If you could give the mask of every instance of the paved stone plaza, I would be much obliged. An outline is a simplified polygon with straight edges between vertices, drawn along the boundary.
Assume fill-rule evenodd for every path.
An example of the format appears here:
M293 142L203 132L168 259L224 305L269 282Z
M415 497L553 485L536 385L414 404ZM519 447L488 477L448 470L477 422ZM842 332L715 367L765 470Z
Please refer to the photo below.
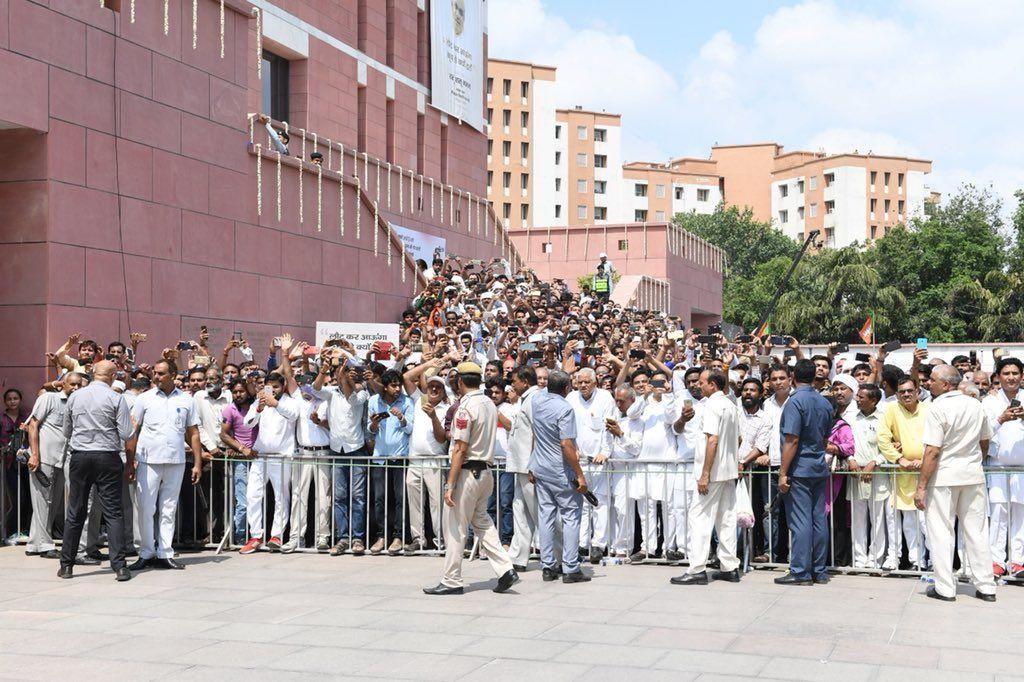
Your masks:
M79 567L73 581L57 580L55 561L25 557L20 547L0 549L0 676L4 679L195 679L226 680L345 678L528 680L733 679L748 677L809 680L994 680L1024 673L1021 627L1024 588L1000 587L996 604L981 603L963 586L957 604L937 603L923 597L924 584L916 580L837 576L829 586L779 588L770 582L777 572L756 571L738 585L722 583L704 587L674 587L667 582L679 569L656 566L600 566L589 584L542 583L539 570L528 572L512 594L494 595L487 562L466 563L469 591L462 597L426 597L419 588L436 583L442 563L437 558L331 557L323 555L185 555L186 571L143 571L127 584L116 584L109 570Z

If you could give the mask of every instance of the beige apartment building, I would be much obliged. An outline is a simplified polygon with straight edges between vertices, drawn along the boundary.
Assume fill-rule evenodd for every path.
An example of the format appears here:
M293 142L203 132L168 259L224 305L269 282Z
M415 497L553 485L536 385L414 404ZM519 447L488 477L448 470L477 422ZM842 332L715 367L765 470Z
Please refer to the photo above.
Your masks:
M635 222L669 222L675 214L694 212L705 214L712 213L722 200L721 181L714 160L683 157L671 160L667 163L635 162L626 163L623 167L624 185L624 220Z
M554 194L556 224L565 224L570 226L602 224L622 219L623 177L621 149L621 115L575 108L556 110L555 139L555 175Z

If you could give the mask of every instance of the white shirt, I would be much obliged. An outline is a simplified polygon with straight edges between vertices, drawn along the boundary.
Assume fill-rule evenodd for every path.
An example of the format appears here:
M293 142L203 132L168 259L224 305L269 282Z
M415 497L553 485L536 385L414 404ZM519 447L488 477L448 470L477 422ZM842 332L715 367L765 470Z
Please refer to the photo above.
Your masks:
M603 389L594 388L590 400L585 400L579 391L573 391L567 396L567 400L572 407L576 418L577 434L577 449L582 460L591 459L600 454L611 455L611 435L606 428L605 418L617 419L618 411L611 393Z
M138 397L133 408L133 418L141 427L136 450L136 457L138 461L151 464L183 464L185 460L185 432L188 427L200 425L195 399L190 395L176 388L167 394L155 387Z
M220 439L220 429L223 422L223 410L231 401L230 391L222 389L219 396L215 398L211 397L206 389L198 392L194 395L200 423L200 436L202 444L206 450L210 451L225 447Z
M365 443L363 424L369 393L365 390L353 391L347 399L337 386L330 386L318 391L314 390L314 395L328 404L327 412L330 431L330 449L338 453L350 453L363 447Z
M415 408L419 413L413 421L410 439L409 452L409 457L438 457L446 455L448 450L447 440L438 442L434 436L432 419L422 413L422 406L423 395L421 391L416 391L413 396ZM445 415L450 408L450 403L444 399L434 408L438 419L443 422Z
M705 401L702 422L703 432L708 436L717 436L718 440L714 458L710 472L709 481L714 482L734 479L738 478L739 415L737 406L722 391L717 391ZM707 449L706 445L695 453L694 470L699 477L703 469Z
M771 424L771 431L768 445L769 465L773 467L781 466L781 420L783 407L788 398L780 405L774 395L773 395L765 401L762 409Z
M989 463L995 465L1024 465L1024 420L1016 419L1000 424L998 418L1009 406L1010 400L1001 388L998 392L990 394L981 401L986 414L992 434L992 438L988 453ZM1024 397L1022 393L1018 391L1018 400Z
M673 413L676 421L680 417L685 406L685 401L689 401L694 412L694 416L685 423L682 433L676 433L676 453L679 460L683 462L694 462L696 450L705 448L706 438L702 428L702 416L704 408L703 401L694 400L689 391L684 388L677 396L675 403L676 407Z
M300 392L296 391L293 395L282 395L276 407L264 407L262 411L258 411L259 403L254 401L245 417L245 424L250 427L259 424L259 432L253 447L259 455L272 454L287 456L294 454L296 422L299 417L299 407L296 401L302 401Z
M497 428L495 443L495 458L503 461L507 458L509 438L509 430L504 428L499 420ZM514 422L519 411L519 405L504 402L498 406L499 415L503 416L512 424Z
M634 459L639 455L642 443L644 426L642 420L638 418L623 417L617 413L617 422L624 435L620 437L612 436L612 444L611 459L624 460Z
M883 412L877 408L871 415L866 415L858 409L851 414L848 410L843 417L849 424L853 433L855 448L853 458L862 467L872 462L879 466L888 462L879 452L877 433ZM875 474L871 480L866 481L857 476L853 477L853 483L848 483L847 496L850 500L860 500L873 499L877 501L885 500L889 495L889 475Z
M533 445L532 406L532 398L540 389L536 386L531 386L521 397L519 403L521 407L510 429L506 467L506 471L518 473L527 473L529 469L529 462Z
M925 419L922 441L925 446L929 445L941 448L936 472L932 480L933 486L958 486L984 483L985 479L982 466L981 440L990 440L992 436L991 426L979 401L956 390L952 390L934 399Z
M328 447L330 443L330 435L328 431L311 420L314 413L322 420L327 419L327 402L315 399L307 399L300 394L296 401L298 408L299 416L296 422L296 435L299 446L309 448Z
M641 451L638 456L638 460L651 461L674 461L676 457L676 439L671 425L672 417L675 413L674 404L669 395L663 395L660 402L651 397L634 403L634 409L639 403L640 407L639 415L644 427Z

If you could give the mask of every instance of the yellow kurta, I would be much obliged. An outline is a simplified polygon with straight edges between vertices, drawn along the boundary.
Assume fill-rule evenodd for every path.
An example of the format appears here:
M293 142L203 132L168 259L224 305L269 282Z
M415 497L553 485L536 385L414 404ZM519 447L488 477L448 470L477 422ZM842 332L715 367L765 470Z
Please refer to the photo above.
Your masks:
M880 453L891 463L896 463L901 457L911 460L923 460L923 429L929 403L919 403L915 412L910 414L897 400L886 404L878 429L878 445ZM896 474L896 508L900 510L912 510L916 508L913 500L918 481L918 475L915 471ZM902 450L897 451L893 444L899 442Z

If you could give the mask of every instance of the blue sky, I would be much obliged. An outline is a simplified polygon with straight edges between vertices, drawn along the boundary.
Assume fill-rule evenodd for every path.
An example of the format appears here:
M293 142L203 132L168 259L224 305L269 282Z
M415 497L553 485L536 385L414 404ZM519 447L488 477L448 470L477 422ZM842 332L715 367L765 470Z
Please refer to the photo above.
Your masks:
M623 114L623 149L626 160L663 160L677 155L707 156L710 145L773 140L790 150L867 151L932 159L935 166L927 184L948 195L964 182L990 187L1007 200L1024 184L1024 92L1019 86L1024 67L1024 1L1000 0L972 3L955 0L866 0L857 3L832 0L735 0L728 2L573 0L488 0L490 55L558 66L558 106L581 105Z

